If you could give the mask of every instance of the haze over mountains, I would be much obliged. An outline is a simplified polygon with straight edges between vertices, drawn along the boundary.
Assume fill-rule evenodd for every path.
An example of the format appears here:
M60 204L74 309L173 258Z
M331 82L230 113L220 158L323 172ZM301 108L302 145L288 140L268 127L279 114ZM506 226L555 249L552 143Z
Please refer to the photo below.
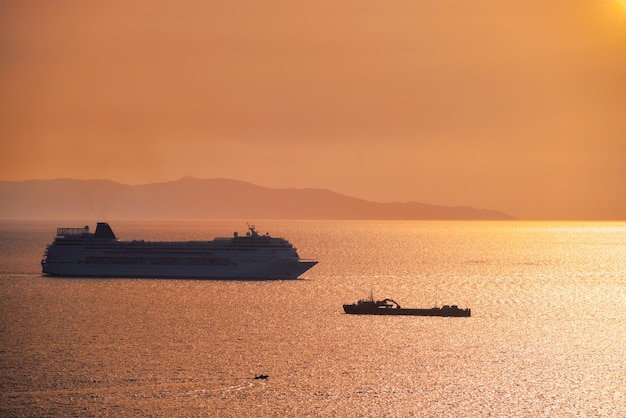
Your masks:
M398 203L386 203L372 202L340 194L324 189L275 189L263 187L240 181L224 179L201 179L186 177L176 181L138 185L126 185L106 180L76 180L68 179L46 180L34 180L19 182L0 182L0 219L93 219L104 220L127 219L325 219L420 220L507 220L514 219L511 215L498 211L459 206L451 207L414 202Z

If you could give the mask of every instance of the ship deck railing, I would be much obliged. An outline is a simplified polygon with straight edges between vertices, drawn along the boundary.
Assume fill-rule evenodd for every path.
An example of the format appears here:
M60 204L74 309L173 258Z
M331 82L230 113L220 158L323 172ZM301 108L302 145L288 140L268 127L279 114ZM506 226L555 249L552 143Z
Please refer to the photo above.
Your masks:
M89 228L87 227L77 228L73 227L75 228L57 228L57 236L80 236L80 235L89 233Z

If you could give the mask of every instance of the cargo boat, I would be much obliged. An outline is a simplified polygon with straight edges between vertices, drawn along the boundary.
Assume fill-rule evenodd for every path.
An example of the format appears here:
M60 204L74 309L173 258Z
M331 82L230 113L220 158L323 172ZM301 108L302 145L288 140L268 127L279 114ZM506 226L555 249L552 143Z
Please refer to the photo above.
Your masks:
M253 226L248 225L248 232L242 237L236 231L232 237L226 238L219 237L209 241L166 242L132 241L122 241L117 238L112 229L107 223L99 222L93 234L87 226L80 228L58 228L54 241L47 246L41 263L43 274L53 276L76 277L183 278L241 280L271 280L296 279L315 265L318 261L301 259L293 245L283 238L274 238L268 234L260 235Z
M461 317L471 317L471 309L462 309L455 305L445 305L441 307L425 308L403 308L396 302L392 299L374 300L372 296L368 299L362 299L354 304L344 304L343 309L346 314L379 315L394 315L417 316Z

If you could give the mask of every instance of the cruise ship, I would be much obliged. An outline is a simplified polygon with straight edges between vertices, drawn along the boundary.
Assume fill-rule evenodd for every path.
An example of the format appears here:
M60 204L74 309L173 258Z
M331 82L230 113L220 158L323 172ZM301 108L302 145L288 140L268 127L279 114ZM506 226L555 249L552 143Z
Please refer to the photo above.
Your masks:
M165 242L131 241L118 240L109 224L101 222L97 224L95 232L91 233L88 226L81 228L58 228L54 241L47 246L41 263L43 274L52 276L75 277L180 278L241 280L272 280L295 279L314 266L318 261L301 259L293 245L283 238L274 238L268 234L260 235L253 226L248 225L249 231L241 237L236 231L231 238L217 238L207 241Z

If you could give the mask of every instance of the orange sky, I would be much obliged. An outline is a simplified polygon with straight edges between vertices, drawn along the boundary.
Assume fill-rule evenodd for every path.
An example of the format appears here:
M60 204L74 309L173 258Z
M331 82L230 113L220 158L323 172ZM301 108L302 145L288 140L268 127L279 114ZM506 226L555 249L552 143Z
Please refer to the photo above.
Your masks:
M139 1L21 0L0 5L0 180L60 178L106 178L129 184L171 180L185 176L234 178L269 187L318 187L376 201L411 201L499 209L525 219L626 219L626 22L623 3L607 0L407 0L225 1L191 0L172 2Z

